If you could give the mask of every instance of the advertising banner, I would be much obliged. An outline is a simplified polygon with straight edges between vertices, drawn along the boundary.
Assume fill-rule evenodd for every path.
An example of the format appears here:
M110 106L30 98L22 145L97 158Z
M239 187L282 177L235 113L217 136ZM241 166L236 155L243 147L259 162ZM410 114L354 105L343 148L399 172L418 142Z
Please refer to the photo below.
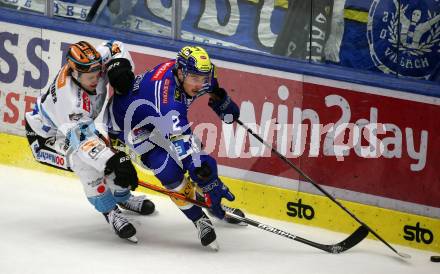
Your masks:
M276 54L304 60L311 60L315 62L319 62L323 61L324 54L324 50L330 30L332 18L333 0L321 0L307 1L297 0L292 2L288 9L282 30L278 36L272 51L272 53Z
M204 1L192 0L181 0L182 10L182 39L189 41L194 41L223 46L270 52L274 44L278 34L284 23L284 19L288 5L289 0L272 0L268 1L248 0L208 0ZM169 37L171 36L172 0L136 0L114 1L90 0L66 0L64 1L54 1L54 15L89 22L103 26L117 28ZM13 9L35 12L44 14L46 4L44 0L0 0L0 4Z
M181 0L182 9L181 36L183 40L200 42L222 46L270 52L275 42L278 33L282 27L288 4L287 0L258 1L254 0L211 0L203 1ZM112 9L111 7L105 8L96 15L96 24L116 27L135 31L170 37L171 35L172 1L159 1L153 0L139 1L134 0L122 2L118 8Z
M103 0L65 0L63 1L53 1L53 14L56 16L64 17L83 21L86 20L94 6L99 6ZM23 11L29 11L44 14L46 7L46 0L0 0L0 6L2 6Z
M438 133L438 122L431 118L440 115L440 105L373 94L369 93L370 88L354 90L309 82L244 72L231 69L220 70L221 82L230 92L233 98L241 103L241 120L247 123L267 141L320 184L435 207L440 207L440 176L435 164L439 159L440 139ZM292 169L275 156L270 156L269 150L265 148L254 138L244 134L244 128L220 123L217 128L223 128L217 134L218 145L214 150L222 164L244 170L242 176L251 171L295 179L299 178ZM215 121L215 114L193 112L199 123ZM202 132L203 125L197 131Z
M339 36L340 46L338 60L329 60L345 66L386 73L403 77L440 81L440 2L435 0L418 1L404 0L346 0L344 8L339 10L340 16L336 15L334 25L344 25L343 29L332 33L334 37Z

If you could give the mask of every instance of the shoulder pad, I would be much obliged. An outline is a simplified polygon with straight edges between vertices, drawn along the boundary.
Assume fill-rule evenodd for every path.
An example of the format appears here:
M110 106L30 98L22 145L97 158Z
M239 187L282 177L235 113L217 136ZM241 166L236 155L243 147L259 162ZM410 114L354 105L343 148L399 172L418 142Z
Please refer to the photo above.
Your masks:
M57 76L56 83L57 90L58 89L60 89L67 85L66 84L68 80L69 74L69 68L67 64L65 65L64 65Z
M151 78L152 81L154 81L162 79L166 73L167 72L174 67L175 63L175 60L172 60L161 64L151 71L153 74Z
M101 54L103 63L106 64L110 59L115 58L120 58L120 57L124 58L127 53L125 52L124 45L122 42L113 40L110 40L110 41L103 43L96 48L99 53Z

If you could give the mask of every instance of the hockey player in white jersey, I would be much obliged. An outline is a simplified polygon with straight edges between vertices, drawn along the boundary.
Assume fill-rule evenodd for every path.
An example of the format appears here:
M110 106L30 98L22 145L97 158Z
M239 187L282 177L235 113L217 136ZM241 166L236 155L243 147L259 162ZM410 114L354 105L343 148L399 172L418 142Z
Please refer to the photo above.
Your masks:
M117 94L125 94L134 82L133 65L129 52L124 49L124 45L117 41L110 41L95 48L87 42L81 41L69 47L66 58L67 63L61 68L47 92L38 97L34 110L26 114L26 133L33 155L37 161L58 168L72 171L80 178L86 195L91 204L100 212L104 214L106 220L113 228L119 237L135 240L136 229L121 213L119 207L145 215L151 214L155 208L154 204L144 196L132 196L131 191L137 187L138 181L137 173L128 156L122 152L115 152L106 144L105 140L95 127L94 121L102 109L107 95L107 86L109 82Z

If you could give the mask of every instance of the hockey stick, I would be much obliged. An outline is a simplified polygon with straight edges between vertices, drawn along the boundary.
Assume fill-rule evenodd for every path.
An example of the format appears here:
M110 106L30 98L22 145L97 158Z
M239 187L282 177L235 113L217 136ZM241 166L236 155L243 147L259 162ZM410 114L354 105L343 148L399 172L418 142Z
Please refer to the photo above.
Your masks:
M344 240L339 243L331 245L328 245L317 243L273 227L245 217L241 217L229 212L224 213L229 217L271 233L291 239L322 250L331 253L340 253L345 251L351 248L363 240L367 236L369 232L364 226L360 226L357 230ZM171 191L161 187L144 182L138 181L139 185L152 190L166 195L174 198L179 199L204 208L209 208L209 204L192 199L191 199L179 193Z
M310 183L326 196L330 199L348 214L360 224L364 227L387 246L394 252L401 257L407 259L412 257L408 254L399 252L395 249L371 228L357 217L326 191L318 184L315 182L299 168L269 144L262 139L259 135L255 133L241 121L237 120L236 122L244 128L253 136L257 139L279 157L299 174L308 182Z

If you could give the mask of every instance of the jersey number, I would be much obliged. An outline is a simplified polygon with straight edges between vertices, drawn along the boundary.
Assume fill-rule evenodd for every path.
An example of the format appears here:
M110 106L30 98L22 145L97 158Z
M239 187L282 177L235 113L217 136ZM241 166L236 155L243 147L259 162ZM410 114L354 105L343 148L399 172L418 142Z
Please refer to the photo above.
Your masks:
M178 116L173 115L172 117L173 125L173 132L181 131L181 127L179 126L178 125L180 121Z

